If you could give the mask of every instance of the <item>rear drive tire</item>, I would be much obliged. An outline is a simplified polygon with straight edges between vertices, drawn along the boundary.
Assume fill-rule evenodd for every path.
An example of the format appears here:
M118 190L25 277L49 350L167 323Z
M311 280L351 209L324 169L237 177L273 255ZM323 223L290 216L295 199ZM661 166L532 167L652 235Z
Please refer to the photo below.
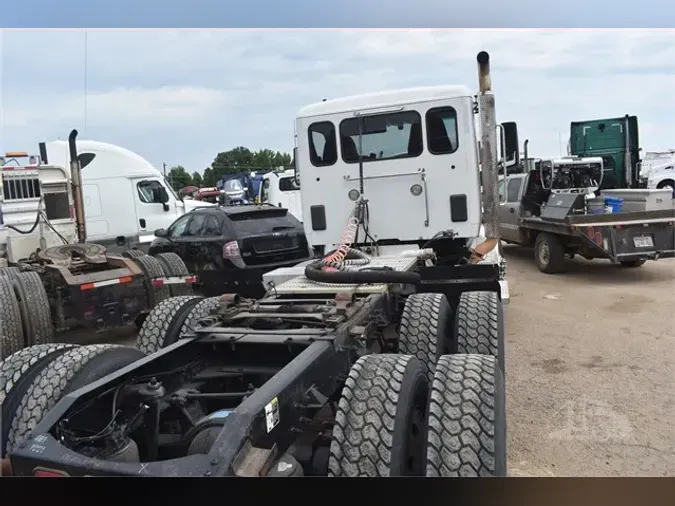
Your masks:
M52 343L54 339L54 331L52 323L49 300L40 276L36 272L26 271L15 276L13 281L23 321L24 337L26 346Z
M165 276L162 266L157 259L147 255L143 255L133 259L144 274L145 278L145 283L148 299L149 309L153 309L157 304L170 297L170 292L168 286L154 286L151 281L155 278L161 278Z
M398 350L400 354L413 355L420 361L429 381L432 381L437 360L442 354L456 352L456 343L450 338L451 320L452 311L445 295L434 293L417 293L409 296L406 300L401 319Z
M8 266L6 267L0 267L0 277L4 277L3 276L7 277L15 275L20 273L21 272L17 267L13 266Z
M146 255L143 251L136 249L131 249L129 250L125 250L122 254L123 257L131 259L141 258L142 257Z
M6 454L6 445L11 424L11 419L15 414L22 397L35 378L43 368L58 356L77 346L70 344L46 344L25 348L7 357L0 365L0 406L2 417L0 426L1 454L2 459Z
M506 427L504 378L498 366L497 360L491 356L458 354L444 356L439 359L434 380L431 387L429 407L426 462L426 476L437 477L463 477L506 476Z
M184 338L185 336L195 328L199 326L199 321L209 316L213 311L219 307L220 303L220 297L209 297L211 298L202 299L192 308L185 319L178 336L176 340Z
M180 257L176 254L171 252L155 254L154 256L161 264L165 274L168 277L185 277L190 275L186 265ZM190 284L185 283L183 284L173 284L169 286L172 297L173 296L191 295L194 293L193 288Z
M534 255L537 266L541 272L552 274L564 272L565 267L564 248L559 238L553 234L545 233L539 233L536 238L534 249Z
M95 381L144 357L143 353L135 348L108 344L96 344L98 345L78 346L67 350L42 366L24 392L16 392L20 397L20 403L15 411L6 413L9 423L6 451L10 453L15 446L21 443L43 418L64 395ZM3 408L3 422L6 415Z
M409 355L374 355L361 356L352 367L343 389L336 416L328 464L328 476L338 476L355 477L359 476L378 477L417 475L424 475L424 440L428 390L428 384L423 367L417 358Z
M457 308L455 322L455 334L457 342L457 353L466 354L472 354L491 355L497 358L501 370L505 372L504 318L502 305L496 292L482 291L468 291L461 294Z
M637 259L639 260L621 261L620 263L621 267L630 268L635 268L640 267L646 263L646 259Z
M17 352L25 347L24 336L21 314L18 301L15 295L12 281L13 277L5 276L0 276L0 358L4 359Z
M147 354L151 354L177 341L184 323L192 310L204 298L197 296L180 296L166 299L153 308L143 323L137 337L136 347Z

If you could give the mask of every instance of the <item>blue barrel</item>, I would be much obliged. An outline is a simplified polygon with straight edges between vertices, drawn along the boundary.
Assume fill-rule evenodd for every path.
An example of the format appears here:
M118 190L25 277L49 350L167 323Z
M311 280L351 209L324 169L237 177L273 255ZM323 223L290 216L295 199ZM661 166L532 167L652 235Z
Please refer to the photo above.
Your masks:
M605 197L605 205L611 208L612 209L612 213L616 213L621 212L624 198L610 197Z

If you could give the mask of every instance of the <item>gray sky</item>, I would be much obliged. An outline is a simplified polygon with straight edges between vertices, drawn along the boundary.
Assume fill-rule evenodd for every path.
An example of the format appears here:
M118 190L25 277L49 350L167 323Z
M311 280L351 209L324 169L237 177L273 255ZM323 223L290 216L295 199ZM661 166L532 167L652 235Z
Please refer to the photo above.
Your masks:
M37 142L65 138L72 127L80 130L80 137L110 142L135 151L155 164L184 165L189 171L205 169L217 153L238 145L287 151L293 148L293 120L301 106L326 98L401 87L441 84L462 84L477 88L475 54L482 49L491 53L498 119L518 121L521 140L530 138L530 153L535 156L557 155L560 149L559 134L566 145L570 121L636 113L640 121L641 146L646 150L675 149L675 34L672 30L526 30L470 29L466 30L116 30L87 32L87 90L85 126L85 31L5 31L0 34L0 115L0 151L17 150L37 151Z

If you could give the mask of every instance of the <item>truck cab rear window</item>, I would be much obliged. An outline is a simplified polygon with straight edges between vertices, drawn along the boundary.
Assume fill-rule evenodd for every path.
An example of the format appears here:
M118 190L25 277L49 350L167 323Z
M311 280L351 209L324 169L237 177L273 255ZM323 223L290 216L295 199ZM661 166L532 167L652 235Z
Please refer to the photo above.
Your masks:
M358 163L360 154L365 162L401 158L416 157L422 154L423 146L421 120L420 114L415 111L407 111L403 112L380 114L355 118L344 119L340 124L340 138L342 158L345 163Z
M337 144L335 127L332 122L326 121L314 123L308 128L308 139L310 159L312 165L318 167L329 166L335 164L337 160Z
M429 109L426 114L427 148L430 153L437 155L454 153L458 148L458 139L457 114L454 108L446 106Z

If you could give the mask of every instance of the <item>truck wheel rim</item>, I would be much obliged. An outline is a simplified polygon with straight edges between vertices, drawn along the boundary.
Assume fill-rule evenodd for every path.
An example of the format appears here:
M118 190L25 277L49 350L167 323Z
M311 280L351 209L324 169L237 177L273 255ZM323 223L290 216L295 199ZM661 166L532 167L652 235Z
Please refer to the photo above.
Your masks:
M549 261L550 254L548 244L544 243L541 243L539 249L539 258L540 262L544 265L547 265Z

